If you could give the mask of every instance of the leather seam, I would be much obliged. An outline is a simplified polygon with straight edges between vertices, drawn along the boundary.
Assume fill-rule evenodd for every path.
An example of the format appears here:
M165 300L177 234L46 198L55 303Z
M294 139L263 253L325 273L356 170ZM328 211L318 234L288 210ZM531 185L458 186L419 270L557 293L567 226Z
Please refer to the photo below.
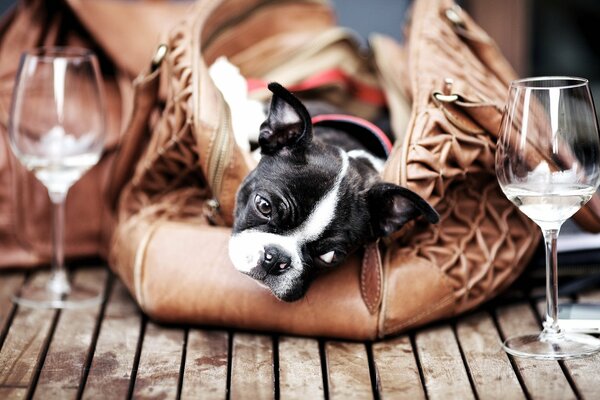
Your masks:
M134 260L133 277L135 296L141 309L145 311L146 309L143 285L145 268L145 264L148 247L155 232L157 231L158 223L154 222L148 229L148 230L144 236L140 241L137 247Z
M387 331L385 332L392 331L396 333L406 327L411 326L411 325L427 316L432 314L447 305L452 303L455 299L454 293L450 293L444 297L439 301L431 308L430 308L425 312L418 314L413 317L395 324L391 325L386 325L384 322L384 329ZM450 316L454 314L453 311Z
M366 284L369 267L371 264L372 255L371 257L371 251L366 250L363 261L361 271L361 293L366 306L371 314L374 315L378 308L379 303L378 299L381 298L381 275L380 271L377 271L376 284L376 294L374 299L370 296L369 291Z

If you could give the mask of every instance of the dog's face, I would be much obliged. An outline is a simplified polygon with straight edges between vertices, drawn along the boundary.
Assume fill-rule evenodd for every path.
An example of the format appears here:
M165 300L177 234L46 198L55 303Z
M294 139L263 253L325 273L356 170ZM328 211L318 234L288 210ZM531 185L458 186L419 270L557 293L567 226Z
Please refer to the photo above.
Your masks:
M302 297L311 281L318 271L330 269L343 262L347 255L368 242L396 231L413 218L423 215L432 222L437 222L438 215L426 201L407 189L380 181L378 174L368 159L350 155L341 149L313 139L313 129L308 112L298 99L276 83L268 87L274 92L268 117L261 126L259 141L262 157L256 169L244 180L237 194L234 226L229 245L230 258L237 269L265 285L281 300L294 301Z

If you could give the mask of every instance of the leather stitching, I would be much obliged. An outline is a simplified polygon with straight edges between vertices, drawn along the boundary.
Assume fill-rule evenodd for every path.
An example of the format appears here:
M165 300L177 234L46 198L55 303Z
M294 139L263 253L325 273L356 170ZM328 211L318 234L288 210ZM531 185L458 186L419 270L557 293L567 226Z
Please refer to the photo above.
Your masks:
M379 260L377 260L378 251L377 242L373 244L368 245L365 251L361 268L361 294L367 308L371 314L375 314L377 311L381 302L381 285L382 283L381 268L379 268ZM375 289L373 294L368 286L367 288L369 274L375 273ZM371 267L373 260L373 256L375 256L375 266ZM376 267L376 272L371 270ZM375 249L371 248L372 245Z

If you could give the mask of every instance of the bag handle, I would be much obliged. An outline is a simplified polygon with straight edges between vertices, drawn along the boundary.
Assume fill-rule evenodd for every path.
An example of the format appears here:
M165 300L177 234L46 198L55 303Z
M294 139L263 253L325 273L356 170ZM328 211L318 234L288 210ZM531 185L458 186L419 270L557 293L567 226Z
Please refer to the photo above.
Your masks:
M516 77L517 75L513 68L503 56L497 45L483 29L476 24L468 14L464 12L460 6L454 4L450 7L446 8L443 12L445 18L451 26L454 31L471 49L475 53L485 66L491 70L500 80L506 84Z
M149 137L149 126L148 121L151 113L155 106L158 99L160 79L160 66L168 51L167 44L159 45L153 58L148 72L140 74L133 82L134 94L133 110L126 129L122 137L122 141L112 166L111 179L107 188L107 198L110 209L116 213L120 193L133 174L134 169L144 150Z

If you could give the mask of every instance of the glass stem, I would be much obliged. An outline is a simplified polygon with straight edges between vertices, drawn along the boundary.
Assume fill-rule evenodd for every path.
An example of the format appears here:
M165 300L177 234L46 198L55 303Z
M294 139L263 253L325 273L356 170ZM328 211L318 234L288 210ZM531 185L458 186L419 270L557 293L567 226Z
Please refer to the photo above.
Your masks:
M66 192L49 192L52 205L52 264L51 275L48 284L48 289L54 293L61 295L69 294L70 288L65 269L64 260L64 241L65 219L65 208Z
M560 228L556 229L543 229L543 234L545 243L546 265L546 315L543 324L543 335L549 337L562 335L562 331L558 325L558 285L557 262L557 240Z

